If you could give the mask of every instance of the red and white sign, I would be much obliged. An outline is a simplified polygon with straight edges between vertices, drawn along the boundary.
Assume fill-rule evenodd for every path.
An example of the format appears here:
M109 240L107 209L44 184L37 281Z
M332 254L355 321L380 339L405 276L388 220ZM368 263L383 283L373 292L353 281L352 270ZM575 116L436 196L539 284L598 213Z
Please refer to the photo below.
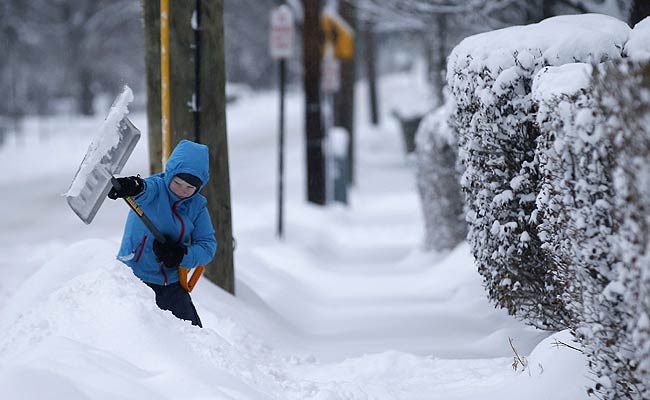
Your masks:
M294 49L294 40L295 32L293 15L288 5L282 5L271 11L270 20L271 24L270 41L270 53L272 58L289 58L293 55Z

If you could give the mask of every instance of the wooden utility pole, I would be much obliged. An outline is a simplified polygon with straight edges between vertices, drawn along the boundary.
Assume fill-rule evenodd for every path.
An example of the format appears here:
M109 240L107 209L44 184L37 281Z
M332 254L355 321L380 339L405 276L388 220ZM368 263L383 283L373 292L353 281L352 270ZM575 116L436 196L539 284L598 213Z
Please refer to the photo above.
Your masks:
M379 121L379 115L377 94L376 81L376 68L375 45L374 23L368 19L364 28L365 44L366 72L368 84L371 115L371 121L373 125L378 125Z
M228 292L234 294L234 269L229 170L225 107L225 80L223 12L223 0L201 0L199 8L197 1L169 1L170 114L171 149L182 139L200 142L209 146L211 179L202 191L208 200L208 207L216 233L218 246L215 258L205 269L206 277ZM148 76L148 101L157 103L158 107L148 104L149 123L158 125L158 132L150 133L150 144L153 135L159 135L152 141L157 147L160 136L160 49L156 60L147 49L147 71L153 71L152 63L157 63L157 83L153 76ZM146 26L146 36L153 43L153 37L160 34L159 28L153 32L155 24L151 23ZM149 12L160 0L145 0L145 20ZM192 23L199 21L197 36ZM159 154L152 154L152 159L161 160ZM159 27L160 15L158 11L157 20ZM194 14L197 7L201 13ZM200 98L200 105L195 101Z
M160 0L142 0L143 13L145 29L144 30L145 54L147 99L147 114L149 157L149 170L150 174L154 174L162 172L162 141L161 118L161 92L160 87L161 71L160 62L161 58L160 45Z
M445 74L446 70L447 50L446 42L448 37L447 30L447 20L450 14L442 13L437 13L432 23L436 30L435 40L433 37L428 38L437 44L437 48L433 57L429 59L430 66L429 77L434 93L433 92L434 99L437 103L436 106L441 106L444 102L444 98L443 89L446 84Z
M354 171L354 165L355 161L354 156L354 111L355 89L355 80L356 56L350 60L341 60L341 88L335 98L335 125L346 128L349 134L348 149L348 182L353 185L355 176ZM350 26L356 33L356 21L355 8L350 1L342 1L340 4L340 15Z
M326 174L325 159L323 149L324 132L321 117L320 89L321 71L320 65L321 61L322 34L320 27L320 0L303 0L304 17L303 30L303 55L304 71L305 111L307 182L307 198L309 202L321 205L326 204Z
M226 291L235 294L234 251L229 170L229 159L226 124L226 101L225 90L226 76L224 46L224 33L223 0L202 0L200 21L201 45L200 69L201 95L200 113L201 141L210 148L210 169L212 176L210 183L204 192L208 200L208 205L215 227L218 247L215 259L206 269L206 276Z
M193 47L194 41L194 31L191 24L192 17L195 10L195 2L190 0L178 1L169 1L169 57L170 95L170 149L173 149L178 142L183 139L195 141L195 125L193 109L190 105L192 101L195 89L195 55Z

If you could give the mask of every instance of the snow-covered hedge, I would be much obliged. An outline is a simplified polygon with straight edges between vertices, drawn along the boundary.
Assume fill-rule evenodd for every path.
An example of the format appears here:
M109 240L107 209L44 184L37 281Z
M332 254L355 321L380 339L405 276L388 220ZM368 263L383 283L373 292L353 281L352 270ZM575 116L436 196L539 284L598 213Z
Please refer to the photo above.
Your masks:
M464 202L460 186L460 173L457 166L458 145L456 135L449 126L447 121L453 108L449 103L445 104L426 116L419 125L416 135L417 179L425 223L424 249L441 252L450 250L466 239L467 232L467 225L465 221Z
M613 142L606 123L606 114L611 111L595 96L592 78L593 66L586 64L568 64L563 66L545 68L534 78L533 95L538 104L537 121L541 134L538 139L537 156L542 185L537 200L538 209L539 233L543 246L558 267L557 283L564 291L563 299L572 317L573 330L591 364L597 383L591 390L596 390L606 398L615 398L616 391L625 391L626 382L630 382L629 369L619 355L621 349L631 347L620 326L625 326L626 316L616 310L620 300L609 295L610 285L616 278L616 266L620 260L615 253L616 228L613 215L615 198L612 172L616 165ZM597 66L597 72L604 66Z
M630 31L626 24L614 18L599 15L556 16L533 25L508 28L473 36L464 40L453 51L449 59L447 80L457 106L450 121L459 134L460 156L465 168L462 181L468 207L469 241L490 297L496 304L533 325L545 329L560 329L570 325L571 317L563 300L564 289L558 282L558 266L543 248L538 234L536 200L541 185L535 152L539 131L535 120L536 104L531 95L532 79L541 68L576 62L596 63L619 58Z
M541 133L537 141L536 155L541 181L537 202L538 235L546 252L558 268L557 283L563 291L563 300L572 314L571 319L579 323L584 313L583 301L590 303L593 288L600 294L614 262L611 251L613 187L611 173L614 164L611 141L604 133L604 118L593 96L591 76L593 67L589 64L569 64L559 67L547 67L540 71L534 79L533 96L538 105L536 121Z
M633 399L650 399L650 62L638 63L631 61L611 66L602 74L597 74L594 86L596 98L606 118L607 133L614 148L613 157L616 161L613 176L614 199L613 208L613 224L616 228L613 243L613 252L616 262L610 272L607 285L602 291L601 304L593 304L594 311L619 324L614 326L595 324L584 329L596 339L595 346L590 345L593 353L594 371L599 379L596 390L608 399L623 393Z
M543 183L538 198L540 233L545 248L559 266L567 303L575 318L573 330L589 360L594 383L589 392L605 399L625 398L636 399L650 399L650 289L648 243L650 232L650 95L650 17L635 26L623 51L629 60L597 66L591 80L590 65L573 64L542 70L535 79L534 95L539 104L537 122L542 134L538 140L538 160Z
M594 385L588 390L598 398L650 399L650 17L631 29L616 19L594 15L555 17L532 26L511 28L469 38L459 45L450 56L448 80L456 106L450 121L459 134L460 157L466 169L462 179L469 213L469 239L490 296L496 303L535 326L552 329L569 325L582 345L592 370Z

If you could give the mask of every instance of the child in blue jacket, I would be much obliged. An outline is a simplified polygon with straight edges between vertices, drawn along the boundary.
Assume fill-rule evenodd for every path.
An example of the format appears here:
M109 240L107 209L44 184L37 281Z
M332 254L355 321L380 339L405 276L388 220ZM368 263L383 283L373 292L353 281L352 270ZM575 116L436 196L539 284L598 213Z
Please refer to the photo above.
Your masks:
M148 229L132 210L128 216L120 249L117 258L133 269L134 274L155 291L157 307L170 311L178 318L191 321L193 325L203 326L189 294L179 283L178 267L192 268L209 263L214 256L217 244L210 216L206 206L207 200L199 192L209 180L209 159L207 146L182 139L174 149L166 165L165 172L143 179L138 176L119 178L120 190L111 189L107 197L114 199L132 196L144 213L165 236L167 240L164 244L156 240Z

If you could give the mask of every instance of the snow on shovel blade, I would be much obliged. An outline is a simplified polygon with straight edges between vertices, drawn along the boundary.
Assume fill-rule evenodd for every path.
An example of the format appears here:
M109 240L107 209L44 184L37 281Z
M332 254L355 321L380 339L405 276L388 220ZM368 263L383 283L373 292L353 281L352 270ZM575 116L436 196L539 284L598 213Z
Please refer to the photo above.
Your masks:
M120 121L118 129L120 138L118 145L108 150L95 165L89 166L86 162L91 154L87 153L73 180L70 190L65 195L68 203L74 212L87 224L91 223L111 188L111 177L120 172L132 152L140 137L140 132L126 116Z
M93 139L67 193L64 194L69 205L79 218L87 224L91 223L111 188L111 177L120 172L132 152L140 137L140 132L125 115L128 113L127 104L134 99L130 88L125 87L124 91L115 101L100 131Z

